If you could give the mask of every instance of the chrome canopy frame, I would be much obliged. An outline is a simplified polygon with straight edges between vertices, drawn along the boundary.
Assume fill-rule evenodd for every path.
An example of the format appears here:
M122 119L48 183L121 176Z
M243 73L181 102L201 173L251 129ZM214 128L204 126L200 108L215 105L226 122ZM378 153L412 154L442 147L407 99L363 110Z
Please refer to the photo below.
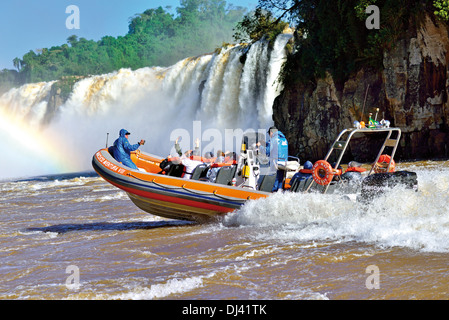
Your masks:
M398 146L401 135L401 129L393 127L391 128L351 128L342 130L332 145L324 159L326 161L328 161L329 157L335 152L341 151L338 157L333 169L337 170L346 151L348 146L351 139L356 133L369 134L374 134L384 132L388 133L386 138L382 145L368 174L368 176L372 174L375 166L386 147L393 147L390 157L390 161L387 168L386 172L389 172L392 162ZM307 189L306 192L308 192L311 186L317 182L313 181ZM325 194L330 184L327 184L323 192ZM392 138L393 133L397 134Z

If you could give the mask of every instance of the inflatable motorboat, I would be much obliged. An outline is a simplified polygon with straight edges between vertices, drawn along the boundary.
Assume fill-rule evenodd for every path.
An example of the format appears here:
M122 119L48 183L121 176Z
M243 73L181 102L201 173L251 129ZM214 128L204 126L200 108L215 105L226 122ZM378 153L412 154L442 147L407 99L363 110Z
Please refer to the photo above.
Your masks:
M295 179L295 174L304 170L297 158L291 157L280 165L269 159L260 149L260 143L265 144L265 137L258 132L246 132L243 137L241 152L237 160L216 163L212 160L200 158L202 163L198 165L187 179L184 166L180 158L164 158L137 150L131 153L131 159L137 165L138 171L123 165L114 159L111 147L102 149L95 153L92 160L93 167L98 174L109 183L125 191L133 203L141 209L152 214L167 218L203 222L214 220L241 207L247 201L267 197L271 194L277 170L284 170L283 192L315 192L353 195L364 201L369 201L384 189L401 183L408 188L417 188L417 180L416 173L405 171L395 171L394 157L401 134L400 128L380 127L382 128L352 128L343 130L332 145L324 160L317 160L306 179ZM345 166L346 170L340 165L351 138L357 133L364 134L385 133L386 137L374 162L369 165L370 169L365 169L363 164L352 162ZM208 176L208 172L213 169L218 173L212 183ZM334 163L328 163L331 156L337 159ZM385 150L390 149L389 155Z
M247 187L244 183L234 186L237 174L237 163L233 161L216 165L207 159L203 159L204 165L197 166L189 179L185 179L185 168L179 158L164 158L138 151L131 153L131 160L137 165L138 171L123 165L115 160L110 147L98 151L93 157L92 164L96 172L108 182L125 191L136 206L149 213L168 218L204 222L216 219L221 216L239 208L248 200L266 197L270 194L263 186L256 187L253 179L257 176L251 173L252 179L244 179L254 184L254 188ZM218 173L213 184L206 177L211 167L218 168ZM252 170L256 170L255 159L245 159L252 162Z

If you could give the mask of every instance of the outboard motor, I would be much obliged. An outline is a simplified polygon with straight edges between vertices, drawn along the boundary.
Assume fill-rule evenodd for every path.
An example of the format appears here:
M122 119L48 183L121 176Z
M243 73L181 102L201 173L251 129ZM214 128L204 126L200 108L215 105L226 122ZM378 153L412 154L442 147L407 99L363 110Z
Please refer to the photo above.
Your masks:
M369 176L364 179L362 183L360 198L361 202L368 202L372 200L376 197L384 193L386 188L392 188L398 185L403 185L409 189L413 189L417 190L418 183L417 179L417 175L415 172L405 171L396 171L398 172L380 173L376 173Z

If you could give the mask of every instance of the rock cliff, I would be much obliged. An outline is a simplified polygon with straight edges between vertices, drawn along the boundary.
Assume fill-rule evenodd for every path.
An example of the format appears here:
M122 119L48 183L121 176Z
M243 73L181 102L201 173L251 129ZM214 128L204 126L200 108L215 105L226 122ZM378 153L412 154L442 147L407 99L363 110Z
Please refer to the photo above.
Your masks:
M378 119L387 118L393 126L401 128L402 132L401 144L397 152L397 159L447 158L449 153L449 104L448 97L449 31L447 25L427 16L421 26L396 43L390 51L384 52L383 63L383 70L362 69L352 76L342 85L337 85L329 73L325 78L317 80L315 85L290 85L286 83L283 91L273 104L273 119L278 128L285 133L289 141L290 154L299 156L303 161L322 159L338 133L345 128L352 127L354 119L360 121L366 93L367 97L362 119L367 123L369 112L376 113L376 107L380 109ZM350 157L362 160L371 150L369 141L359 144L352 144Z

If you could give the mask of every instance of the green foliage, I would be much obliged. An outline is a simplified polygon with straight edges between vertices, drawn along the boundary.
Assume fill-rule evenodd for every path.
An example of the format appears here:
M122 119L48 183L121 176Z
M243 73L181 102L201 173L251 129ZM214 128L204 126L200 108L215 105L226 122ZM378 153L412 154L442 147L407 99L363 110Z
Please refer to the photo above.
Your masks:
M368 6L376 4L377 0L359 0L356 4L354 8L357 16L360 20L364 20L366 18L366 14L365 11Z
M281 34L286 27L288 27L288 23L274 18L273 14L269 11L264 10L259 7L255 11L245 15L242 21L238 23L235 29L234 38L236 41L241 42L257 41L263 37L267 37L271 41L275 39L277 35Z
M55 82L52 86L52 90L53 90L58 93L63 100L67 100L69 97L72 91L74 86L77 81L83 78L82 76L63 76L59 81Z
M232 40L233 28L246 12L246 8L228 6L224 0L181 0L180 5L176 10L178 15L171 14L161 7L154 9L149 9L142 13L136 15L130 19L128 35L116 37L106 36L99 41L89 40L72 35L67 40L67 44L28 52L21 58L14 59L14 65L18 70L14 76L15 80L11 81L11 72L0 72L0 85L4 82L24 83L55 80L70 76L85 76L106 73L123 68L135 69L147 66L167 66L187 57L201 54L212 51L226 41ZM66 82L62 87L67 88Z
M15 87L19 85L19 81L18 72L15 70L12 70L4 69L0 71L0 95L9 90L10 88Z
M383 67L383 55L385 51L390 50L399 39L422 22L425 13L432 14L435 8L439 9L438 17L445 18L449 12L449 1L437 0L338 0L331 1L311 0L259 0L259 6L265 10L277 12L278 16L286 19L292 23L296 28L295 48L289 57L283 72L284 81L307 83L323 76L326 72L330 72L337 83L342 83L353 73L363 67L375 68L379 69ZM365 21L369 15L365 12L366 7L374 4L380 8L380 29L366 29Z
M434 0L433 3L436 10L435 9L434 14L440 18L445 21L448 21L449 19L449 0Z
M299 68L297 73L290 75L298 81L303 82L313 81L317 78L323 77L326 71L330 72L337 82L344 81L349 74L357 69L359 61L363 59L364 51L368 44L367 32L364 21L358 19L354 9L357 4L358 0L347 0L327 1L311 0L309 1L301 1L301 6L294 8L294 14L301 18L297 19L298 29L304 36L297 38L295 54L289 60L293 59Z

